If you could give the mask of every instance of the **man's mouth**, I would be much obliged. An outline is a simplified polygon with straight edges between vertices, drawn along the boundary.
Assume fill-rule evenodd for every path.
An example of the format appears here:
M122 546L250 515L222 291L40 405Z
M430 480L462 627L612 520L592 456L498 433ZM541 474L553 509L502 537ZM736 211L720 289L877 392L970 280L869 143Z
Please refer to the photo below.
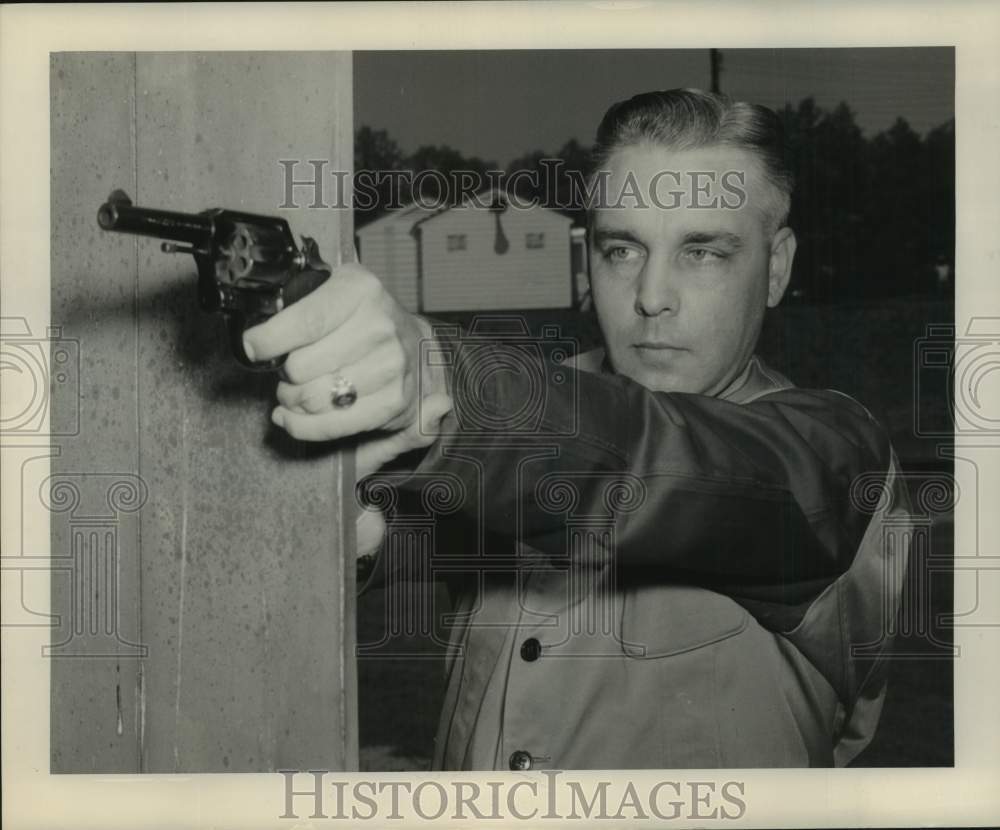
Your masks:
M651 351L686 351L683 347L678 346L674 344L662 341L642 341L637 343L633 344L633 348Z

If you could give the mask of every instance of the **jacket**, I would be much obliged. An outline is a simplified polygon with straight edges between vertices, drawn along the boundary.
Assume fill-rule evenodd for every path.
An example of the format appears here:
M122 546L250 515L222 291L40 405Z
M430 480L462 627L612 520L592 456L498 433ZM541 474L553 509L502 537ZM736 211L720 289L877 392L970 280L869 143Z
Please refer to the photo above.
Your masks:
M885 693L885 655L907 559L909 503L887 435L859 403L835 391L798 389L755 356L732 384L718 396L654 392L609 371L599 351L565 363L561 382L538 360L526 371L510 371L511 348L476 346L475 367L463 364L462 343L455 339L447 377L455 406L436 442L400 490L436 482L450 493L436 527L433 571L448 581L454 596L446 691L433 762L437 769L573 769L843 766L869 743L877 723ZM489 371L490 360L508 371Z

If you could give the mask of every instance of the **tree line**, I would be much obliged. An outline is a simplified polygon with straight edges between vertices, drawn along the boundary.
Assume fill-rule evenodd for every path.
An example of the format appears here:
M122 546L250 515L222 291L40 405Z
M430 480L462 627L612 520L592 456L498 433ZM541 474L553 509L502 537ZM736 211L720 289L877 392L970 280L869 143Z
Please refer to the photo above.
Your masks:
M951 291L955 238L955 151L953 118L920 136L902 117L886 130L867 138L856 122L855 115L845 102L827 112L808 97L796 105L788 104L778 112L785 126L788 161L797 181L789 221L799 240L791 288L793 301L822 302ZM448 146L421 146L412 154L405 153L386 131L363 126L355 134L355 170L438 171L446 175L465 169L486 178L487 171L498 169L494 161L467 156ZM537 170L537 188L522 179L518 191L545 204L565 205L562 211L583 225L585 216L582 204L574 204L573 196L580 194L571 179L589 171L590 149L572 138L555 152L538 150L512 160L505 171ZM405 205L413 194L388 192L391 183L385 181L378 199L355 207L358 228L384 213L392 195ZM556 175L543 169L542 160L557 158L563 162Z

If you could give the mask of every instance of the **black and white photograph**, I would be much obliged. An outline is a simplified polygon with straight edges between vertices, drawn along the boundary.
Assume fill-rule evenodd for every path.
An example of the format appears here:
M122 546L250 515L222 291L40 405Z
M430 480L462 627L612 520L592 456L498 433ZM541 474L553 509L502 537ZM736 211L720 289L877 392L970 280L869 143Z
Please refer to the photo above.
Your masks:
M43 726L4 748L10 826L286 826L417 824L760 826L982 825L999 810L984 783L996 768L997 713L979 711L993 695L998 615L992 485L1000 397L1000 304L985 219L997 216L996 159L959 142L996 132L997 65L974 74L960 40L983 47L968 19L946 35L821 42L818 37L715 36L692 10L683 36L669 37L669 6L580 4L592 36L491 38L496 3L323 5L336 36L301 35L310 10L207 5L200 35L170 37L184 13L165 4L111 11L91 43L60 33L29 54L37 117L16 136L6 59L2 265L4 725ZM514 4L510 20L537 33L577 4ZM23 147L35 196L18 212L11 147ZM86 799L59 823L43 791ZM252 36L209 42L245 13ZM665 35L627 40L629 13ZM917 814L897 794L917 789L931 806ZM450 45L428 30L455 20ZM965 796L946 788L961 773Z

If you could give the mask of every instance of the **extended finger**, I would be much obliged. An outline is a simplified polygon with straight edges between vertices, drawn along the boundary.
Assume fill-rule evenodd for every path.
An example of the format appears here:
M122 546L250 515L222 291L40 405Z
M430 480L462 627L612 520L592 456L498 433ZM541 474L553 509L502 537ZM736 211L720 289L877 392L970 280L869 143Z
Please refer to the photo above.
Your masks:
M400 378L404 369L405 359L399 344L393 341L383 343L357 361L322 375L303 384L279 382L277 389L277 398L280 404L293 411L311 414L318 414L330 409L332 397L337 379L342 378L352 383L359 397L366 397Z
M369 396L361 397L350 407L331 410L317 414L298 413L284 406L277 407L272 414L272 421L298 440L317 441L334 440L359 433L383 428L391 421L399 416L404 407L404 396L400 388L400 383L383 387Z

